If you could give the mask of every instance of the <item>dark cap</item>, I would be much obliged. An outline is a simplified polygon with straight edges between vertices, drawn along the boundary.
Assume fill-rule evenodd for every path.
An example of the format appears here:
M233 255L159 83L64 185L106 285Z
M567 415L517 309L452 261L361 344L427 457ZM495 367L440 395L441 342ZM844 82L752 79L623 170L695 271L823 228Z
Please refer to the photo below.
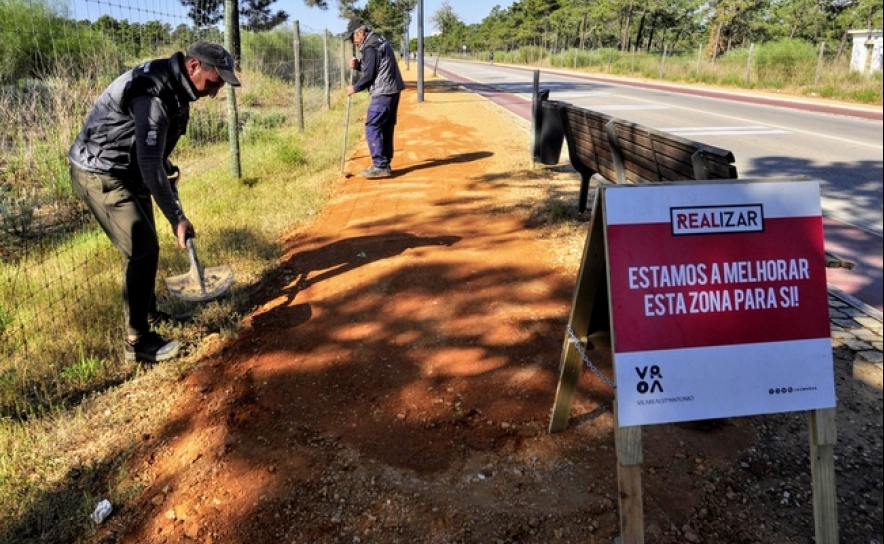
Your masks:
M203 63L215 68L222 79L227 83L233 86L240 86L241 84L233 71L234 63L231 55L220 45L203 41L194 44L187 53L187 56L198 60Z
M351 40L353 35L355 31L365 27L364 22L359 18L352 18L348 23L347 28L342 37L346 40Z

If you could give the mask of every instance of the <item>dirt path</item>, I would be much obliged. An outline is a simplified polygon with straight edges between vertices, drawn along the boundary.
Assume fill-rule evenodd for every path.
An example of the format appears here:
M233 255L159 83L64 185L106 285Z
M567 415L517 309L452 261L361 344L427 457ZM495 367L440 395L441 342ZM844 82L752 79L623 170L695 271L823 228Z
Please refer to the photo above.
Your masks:
M573 176L528 170L528 132L478 96L442 85L428 87L422 105L411 88L403 97L396 139L395 177L386 180L340 179L339 195L313 226L291 237L276 283L266 287L242 337L206 360L186 378L190 394L158 436L145 437L144 456L131 466L132 479L143 486L134 506L115 515L98 535L117 542L292 543L609 543L619 534L610 388L583 372L569 431L552 436L545 432L558 378L557 367L586 225L557 203L560 196L573 208ZM712 427L662 425L645 431L647 542L810 542L809 468L799 460L808 452L800 416L788 415L772 419L743 418ZM795 503L784 517L771 514L784 490L765 479L787 483ZM346 166L354 174L370 164L363 140ZM881 500L868 507L872 536L881 534ZM880 454L880 399L857 411L878 422L877 447ZM603 371L611 372L603 353L594 353ZM786 432L789 442L767 440ZM866 491L880 500L880 486Z

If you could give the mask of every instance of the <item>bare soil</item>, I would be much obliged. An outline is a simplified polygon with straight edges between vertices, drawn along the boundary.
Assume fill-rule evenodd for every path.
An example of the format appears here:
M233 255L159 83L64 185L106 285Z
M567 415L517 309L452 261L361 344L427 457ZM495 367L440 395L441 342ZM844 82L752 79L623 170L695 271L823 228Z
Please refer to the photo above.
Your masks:
M95 541L138 543L376 543L381 544L610 543L620 534L612 414L613 390L588 371L583 371L568 430L551 435L547 431L558 378L558 365L588 218L576 213L576 175L565 168L531 168L526 127L477 96L443 84L429 85L422 104L412 88L404 93L397 130L393 178L377 180L341 176L337 198L308 229L291 234L276 279L261 290L242 336L215 349L185 377L188 394L158 432L146 436L127 473L144 490L99 527ZM811 543L814 535L806 415L800 413L645 427L643 477L646 543ZM841 542L852 544L882 544L882 399L880 377L864 382L853 377L853 352L836 346L839 442L836 448ZM371 163L363 140L346 167L354 175ZM598 349L589 356L610 377L610 354Z

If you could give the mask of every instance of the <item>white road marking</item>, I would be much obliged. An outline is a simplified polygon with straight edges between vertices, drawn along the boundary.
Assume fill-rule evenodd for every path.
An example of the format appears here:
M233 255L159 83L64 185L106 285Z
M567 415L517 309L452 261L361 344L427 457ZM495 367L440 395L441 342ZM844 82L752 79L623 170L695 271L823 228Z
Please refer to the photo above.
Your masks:
M580 92L576 91L574 92L550 92L550 100L554 100L561 101L573 98L600 97L610 96L610 93L601 91Z
M628 110L633 111L662 110L669 109L669 106L658 104L619 105L603 105L593 104L590 109L597 111L621 111ZM560 100L568 95L566 93L556 93L554 96L551 92L549 100ZM517 93L522 97L529 101L533 100L532 93ZM585 93L571 95L579 98L583 98L590 95ZM602 94L595 94L594 96L602 96Z
M882 149L882 146L853 139L834 136L813 131L798 129L790 129L790 133L806 134L815 137L823 138L846 143L868 147L875 149ZM686 108L681 106L671 106L674 108L686 110L694 112L699 112L736 121L751 122L754 120L732 115L725 115L718 112L701 109ZM632 97L634 100L653 102L652 100L640 98ZM776 127L776 125L770 125L774 127L786 129L785 127Z
M683 136L718 135L757 135L780 134L789 134L790 131L762 126L737 126L733 127L691 127L667 128L657 129L667 132Z
M645 104L643 105L593 105L591 109L604 111L647 110L660 110L669 109L669 106L658 104Z

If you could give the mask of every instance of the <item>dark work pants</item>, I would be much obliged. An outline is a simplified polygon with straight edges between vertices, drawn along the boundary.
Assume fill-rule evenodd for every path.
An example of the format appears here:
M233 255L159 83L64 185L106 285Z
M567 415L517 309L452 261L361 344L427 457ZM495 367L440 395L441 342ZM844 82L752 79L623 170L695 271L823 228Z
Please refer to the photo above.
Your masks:
M365 124L365 133L374 166L382 168L389 167L394 154L394 129L396 124L400 93L392 95L382 95L372 96L368 109Z
M111 241L124 255L122 292L124 316L128 335L139 336L149 331L148 314L156 312L155 284L159 257L159 245L155 226L152 201L150 195L135 195L121 178L110 175L93 173L71 166L71 175L73 187L76 193L87 205Z

